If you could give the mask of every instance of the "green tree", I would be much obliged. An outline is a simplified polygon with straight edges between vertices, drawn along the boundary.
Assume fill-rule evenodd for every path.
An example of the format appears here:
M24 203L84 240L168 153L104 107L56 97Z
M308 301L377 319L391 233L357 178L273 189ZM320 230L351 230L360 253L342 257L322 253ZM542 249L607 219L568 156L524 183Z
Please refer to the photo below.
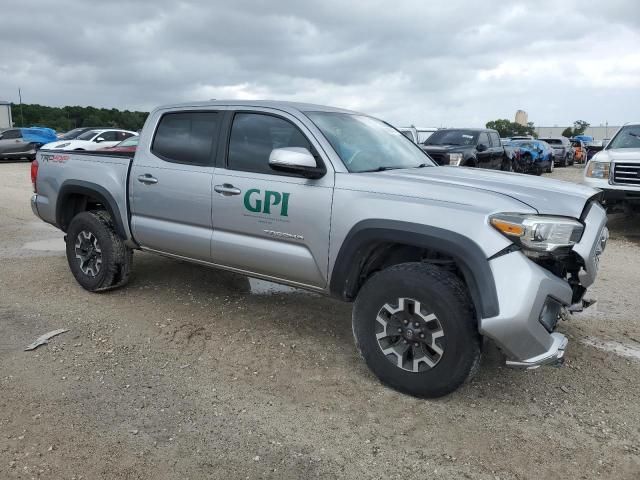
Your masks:
M537 136L535 132L535 128L533 122L529 122L526 126L511 121L507 119L496 119L498 120L493 120L486 123L486 128L498 131L499 135L504 138L525 135Z
M11 104L14 114L15 126L19 127L26 126L39 126L52 128L57 131L62 132L81 126L110 127L115 127L133 130L141 129L148 115L147 112L111 109L101 109L93 107L68 106L62 107L51 107L35 104L23 104L24 126L21 120L21 116L15 114L21 108L17 105Z
M568 127L562 131L562 135L569 138L573 137L577 135L582 135L590 125L589 123L583 120L577 120L573 123L573 127Z

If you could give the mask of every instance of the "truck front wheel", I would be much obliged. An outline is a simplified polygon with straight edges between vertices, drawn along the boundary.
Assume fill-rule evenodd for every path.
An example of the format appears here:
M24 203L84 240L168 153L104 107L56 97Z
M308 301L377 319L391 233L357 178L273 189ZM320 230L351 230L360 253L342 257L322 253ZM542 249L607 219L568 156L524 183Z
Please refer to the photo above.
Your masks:
M375 274L367 281L358 294L353 311L353 331L357 348L368 366L383 383L397 390L417 397L430 398L443 396L454 391L478 369L481 355L481 338L476 329L471 303L465 285L453 274L438 267L424 263L405 263L393 266Z
M72 220L66 232L66 253L69 266L72 273L79 284L88 291L96 292L116 288L127 283L133 256L132 250L125 245L123 241L116 233L111 218L106 211L91 211L78 213Z

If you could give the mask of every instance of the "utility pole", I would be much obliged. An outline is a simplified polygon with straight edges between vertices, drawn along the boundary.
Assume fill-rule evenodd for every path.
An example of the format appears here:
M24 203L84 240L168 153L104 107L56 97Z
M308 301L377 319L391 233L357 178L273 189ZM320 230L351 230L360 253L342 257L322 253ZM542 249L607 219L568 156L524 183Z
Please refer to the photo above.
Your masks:
M22 104L21 94L21 90L19 87L19 102L21 118L21 126L23 127L25 126L24 122L24 118Z

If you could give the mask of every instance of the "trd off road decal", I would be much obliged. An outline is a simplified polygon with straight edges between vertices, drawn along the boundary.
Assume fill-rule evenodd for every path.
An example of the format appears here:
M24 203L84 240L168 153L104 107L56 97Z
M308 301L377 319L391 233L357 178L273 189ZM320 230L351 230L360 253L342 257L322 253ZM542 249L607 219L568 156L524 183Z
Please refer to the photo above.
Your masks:
M272 207L279 207L280 212L278 213L283 217L288 217L288 204L290 193L265 190L264 194L258 189L248 189L244 196L244 206L249 212L271 214L276 212L272 212Z

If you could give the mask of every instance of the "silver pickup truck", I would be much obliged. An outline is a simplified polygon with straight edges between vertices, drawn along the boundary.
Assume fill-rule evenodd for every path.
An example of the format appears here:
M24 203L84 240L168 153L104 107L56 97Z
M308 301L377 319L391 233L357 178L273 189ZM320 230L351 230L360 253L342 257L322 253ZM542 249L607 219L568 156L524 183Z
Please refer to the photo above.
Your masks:
M130 273L134 250L142 250L294 286L355 302L352 320L355 342L367 365L386 385L419 397L440 397L458 388L479 366L483 336L496 342L511 366L525 368L562 363L567 337L555 331L557 322L567 311L581 308L586 288L593 283L607 238L606 214L596 200L598 191L589 187L509 173L437 166L419 147L385 122L360 113L315 105L280 102L213 101L161 107L149 114L135 156L41 150L31 168L35 192L31 201L35 215L66 232L66 251L70 270L83 288L96 292L124 285Z

